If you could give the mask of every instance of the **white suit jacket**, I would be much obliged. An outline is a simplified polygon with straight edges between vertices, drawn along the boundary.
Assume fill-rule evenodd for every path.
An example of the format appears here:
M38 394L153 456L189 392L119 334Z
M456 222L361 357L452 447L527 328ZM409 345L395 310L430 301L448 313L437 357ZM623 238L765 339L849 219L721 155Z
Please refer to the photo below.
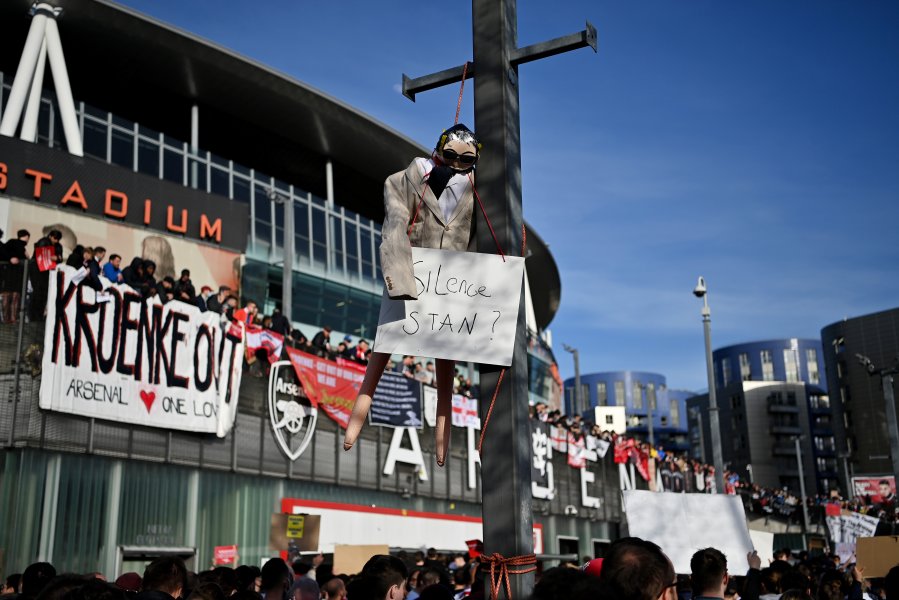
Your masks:
M449 217L445 217L418 161L414 160L405 171L397 172L386 179L384 192L385 212L380 249L382 271L388 294L392 299L417 299L417 289L413 273L411 246L460 251L473 250L475 244L473 221L474 195L471 185L465 185L465 190ZM418 208L420 198L424 198L410 234L406 235ZM445 189L440 198L452 192Z

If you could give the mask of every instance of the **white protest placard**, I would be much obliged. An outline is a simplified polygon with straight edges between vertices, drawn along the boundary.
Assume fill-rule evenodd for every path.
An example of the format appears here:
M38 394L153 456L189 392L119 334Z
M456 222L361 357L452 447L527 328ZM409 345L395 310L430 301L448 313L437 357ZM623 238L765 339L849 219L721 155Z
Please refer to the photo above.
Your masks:
M102 300L96 291L86 286L73 284L74 269L62 265L49 274L49 288L39 406L43 409L138 425L216 434L223 438L231 428L236 414L243 356L243 342L224 334L219 314L200 311L198 307L177 301L161 305L157 299L143 300L139 293L127 285L109 285Z
M524 270L524 258L469 252L460 252L412 247L412 257L418 295L418 300L392 300L384 293L375 341L373 349L378 352L430 357L508 366L512 361Z
M623 494L625 511L630 535L649 540L659 545L672 562L677 573L690 574L690 559L697 550L714 547L726 555L730 572L738 573L748 568L747 555L753 548L741 500L736 496L717 494L681 494L661 493L639 490L624 490Z

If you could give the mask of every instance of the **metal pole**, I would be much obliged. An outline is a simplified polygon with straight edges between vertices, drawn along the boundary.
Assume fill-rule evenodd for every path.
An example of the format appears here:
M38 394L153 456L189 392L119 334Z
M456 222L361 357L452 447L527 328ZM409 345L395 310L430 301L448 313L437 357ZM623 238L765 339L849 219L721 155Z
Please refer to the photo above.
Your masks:
M704 305L702 311L704 330L706 362L709 393L709 412L713 462L715 473L716 489L717 493L724 493L724 473L720 425L716 394L716 388L713 369L711 343L710 309L708 303L707 294L703 294Z
M899 428L897 428L897 415L895 405L893 386L893 376L894 370L888 371L881 371L882 384L885 406L888 433L890 441L890 450L893 473L896 478L895 480L899 482Z
M806 493L804 477L804 472L802 462L802 456L800 444L800 436L794 437L796 451L798 472L799 476L800 496L801 494L800 501L802 506L804 526L804 533L808 533L810 528L809 525L809 518L806 500Z
M583 402L579 364L579 351L575 348L573 351L575 374L575 393L574 397L576 404L576 414L581 414L585 409Z
M18 406L20 399L20 382L25 313L29 261L27 259L21 262L23 266L21 292L19 304L18 325L16 355L14 374L14 397L11 421L8 438L8 446L12 448L14 441L14 435Z
M295 253L294 212L294 201L292 195L284 199L284 243L283 251L284 261L282 279L282 313L288 321L292 321L292 299L293 265Z
M522 223L520 128L517 67L511 65L510 54L517 46L517 17L515 0L472 0L474 61L477 65L478 75L474 81L474 106L476 130L484 149L479 163L476 182L500 244L508 254L521 253ZM533 539L531 493L531 470L529 444L521 442L529 438L526 322L524 292L521 288L513 360L500 387L482 453L482 480L492 482L482 490L484 545L488 553L499 553L506 558L533 554ZM514 598L524 598L531 594L535 576L531 573L512 575L509 580L511 593ZM479 368L482 395L486 397L496 388L501 370L498 366L482 364ZM479 251L497 253L496 246L482 214L477 210L477 246ZM488 403L482 401L479 406L483 423Z

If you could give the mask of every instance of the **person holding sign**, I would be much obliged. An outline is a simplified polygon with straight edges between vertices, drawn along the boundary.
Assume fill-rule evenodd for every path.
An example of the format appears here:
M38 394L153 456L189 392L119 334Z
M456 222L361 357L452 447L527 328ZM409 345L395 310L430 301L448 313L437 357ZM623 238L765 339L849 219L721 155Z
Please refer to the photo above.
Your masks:
M385 213L380 250L381 262L387 293L383 303L418 299L418 292L413 269L412 246L459 251L474 250L473 211L474 205L473 170L479 156L480 145L474 135L465 125L457 124L442 133L430 158L415 158L406 170L393 174L386 180L384 193ZM437 420L435 433L437 464L443 466L448 450L450 435L454 366L454 360L436 359L436 385L438 392ZM349 450L354 445L370 408L373 394L391 355L373 350L345 434L344 449Z

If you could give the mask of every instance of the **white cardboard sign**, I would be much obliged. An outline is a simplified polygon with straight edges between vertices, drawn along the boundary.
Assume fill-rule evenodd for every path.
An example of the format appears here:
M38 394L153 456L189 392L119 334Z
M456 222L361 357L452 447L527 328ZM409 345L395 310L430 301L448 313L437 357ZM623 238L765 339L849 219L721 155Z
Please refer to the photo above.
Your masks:
M658 493L640 490L624 490L623 494L625 511L630 535L649 540L659 545L672 562L677 574L687 574L691 572L690 559L697 550L713 547L726 554L730 573L743 573L748 568L747 555L753 547L740 498L736 496L717 494L690 494Z
M385 291L382 302L374 349L379 352L456 360L508 366L512 361L524 269L524 258L489 254L417 248L412 248L413 265L419 300L391 300Z

